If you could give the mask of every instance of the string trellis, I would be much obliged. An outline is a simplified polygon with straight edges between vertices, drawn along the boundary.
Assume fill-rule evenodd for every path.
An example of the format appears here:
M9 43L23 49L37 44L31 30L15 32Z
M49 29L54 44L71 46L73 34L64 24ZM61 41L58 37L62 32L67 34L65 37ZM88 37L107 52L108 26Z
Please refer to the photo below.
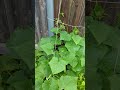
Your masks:
M86 28L84 26L78 25L80 26L72 25L64 23L64 25L72 27L77 27L80 28L78 27L82 28ZM54 19L52 19L48 17L47 18L47 19L52 21L56 21L54 17ZM61 23L61 24L63 23L59 22L57 23Z
M86 1L93 2L105 3L118 4L119 3L120 5L120 1L117 2L113 1L109 1L105 0L107 1L103 1L99 0L101 1L95 0L88 0Z
M59 9L58 15L57 26L57 32L58 30L59 23L58 20L59 22L59 17L61 8L62 0L60 0ZM56 49L57 37L57 33L56 35L55 46L55 51ZM54 53L54 55L55 55L55 54Z
M74 28L75 27L79 28L83 28L84 29L85 28L84 25L73 25L65 23L59 22L57 23L61 24L65 24L63 25L71 27ZM83 21L81 19L84 14L85 5L83 4L85 3L84 0L83 0L82 5L83 6L81 6L83 10L82 10L80 18L80 21ZM59 19L60 12L61 8L62 0L60 0L59 5L58 18ZM46 18L51 21L56 21L56 19L54 18L52 19L48 17ZM58 19L58 21L59 21L59 20Z

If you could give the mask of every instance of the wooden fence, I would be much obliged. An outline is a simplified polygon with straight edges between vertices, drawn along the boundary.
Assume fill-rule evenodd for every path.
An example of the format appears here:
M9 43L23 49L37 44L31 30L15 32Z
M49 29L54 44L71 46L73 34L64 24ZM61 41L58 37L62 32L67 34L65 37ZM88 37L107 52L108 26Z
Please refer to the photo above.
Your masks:
M47 21L47 17L46 8L47 10L46 5L46 0L35 0L35 29L36 27L35 32L35 42L37 43L41 37L44 37L48 35Z
M118 14L119 16L120 14L120 0L86 0L86 11L85 9L86 16L89 15L90 15L90 13L92 10L96 3L97 2L98 3L104 8L105 12L105 14L108 16L105 16L104 21L109 24L111 25L112 24L116 24Z
M0 43L2 42L6 42L6 41L9 37L11 32L12 33L15 29L17 27L22 27L26 26L31 25L33 20L32 21L33 17L33 12L34 14L32 7L32 0L0 0Z
M84 29L84 22L85 16L84 18L85 12L84 14L85 10L84 12L85 8L85 0L62 0L61 8L61 12L64 13L64 18L61 17L60 19L66 24L69 24L67 25L66 25L67 31L70 32L72 31L72 26L79 26L79 29L81 30L81 34L83 35L85 30ZM36 0L35 4L36 8L35 15L36 13L35 17L36 27L36 35L35 33L36 38L36 42L38 42L40 38L48 35L47 21L46 6L46 0ZM58 18L57 15L58 17L59 6L60 2L59 1L61 0L54 0L54 15L55 17L53 18ZM80 26L83 26L82 29Z
M5 45L6 42L9 38L11 33L14 32L15 28L20 27L24 27L32 25L33 27L34 19L33 21L34 17L34 5L32 5L34 2L34 0L0 0L0 54L5 54L3 53L7 52L7 49Z
M84 23L85 15L85 0L62 0L61 11L63 14L64 12L64 17L59 18L66 24L69 24L65 26L67 27L67 30L69 32L73 31L72 30L72 26L83 26L84 28L84 25L85 21ZM55 8L54 6L54 13L56 19L58 16L59 6L60 0L54 0L54 4ZM78 28L81 30L82 34L83 34L84 29L82 28Z

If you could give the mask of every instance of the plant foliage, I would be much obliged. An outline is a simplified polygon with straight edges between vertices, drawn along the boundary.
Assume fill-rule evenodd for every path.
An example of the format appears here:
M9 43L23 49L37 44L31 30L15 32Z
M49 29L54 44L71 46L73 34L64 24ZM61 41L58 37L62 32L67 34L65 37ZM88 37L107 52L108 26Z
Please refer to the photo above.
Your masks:
M63 28L59 27L61 28L54 28L51 30L55 35L50 37L42 38L39 43L38 45L38 49L35 50L35 61L36 59L35 68L35 90L85 90L85 81L84 77L85 61L85 39L76 34L75 35L75 31L70 33L70 34L64 30L64 26ZM76 30L76 29L77 28L73 29Z
M34 90L34 44L32 44L34 39L34 33L32 28L30 27L26 27L28 28L17 28L13 34L12 34L10 38L6 44L7 48L8 46L9 51L8 53L4 55L0 55L0 90ZM27 38L26 36L27 34Z
M87 85L86 83L87 90L120 90L120 85L118 85L120 82L120 29L114 26L114 27L105 23L101 19L101 21L97 19L92 15L92 16L87 16L86 19L86 54L86 79ZM99 18L98 16L97 18Z

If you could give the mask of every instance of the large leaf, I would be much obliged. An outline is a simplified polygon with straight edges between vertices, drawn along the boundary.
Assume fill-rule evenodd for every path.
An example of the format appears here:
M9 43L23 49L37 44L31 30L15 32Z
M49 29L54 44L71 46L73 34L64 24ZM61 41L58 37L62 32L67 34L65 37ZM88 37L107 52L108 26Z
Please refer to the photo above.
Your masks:
M30 28L24 29L20 29L18 28L13 34L10 39L7 43L7 47L11 50L11 53L14 53L16 55L17 54L20 58L21 59L25 62L30 69L33 69L34 67L34 63L33 65L34 61L34 51L33 53L34 49L34 42L33 44L34 36L33 38L34 34L34 30Z
M102 90L102 83L101 85L102 80L100 76L97 72L97 69L93 67L89 68L86 68L86 89L89 90Z
M52 78L48 80L45 80L43 84L42 85L42 89L45 90L59 90L58 87L59 89L58 84L58 80L57 80L53 78Z
M53 42L52 44L50 38L42 38L40 42L39 43L39 49L41 47L46 54L48 55L53 54L54 44Z
M69 52L74 53L78 51L80 47L81 46L79 46L72 42L66 42L65 46L68 50Z
M16 82L21 81L25 79L27 79L27 77L25 76L23 71L18 71L16 72L12 75L11 75L7 81L7 83L11 84Z
M53 78L51 78L51 83L50 81L51 85L50 83L50 89L48 90L58 90L58 80L57 80Z
M75 54L73 53L67 53L66 55L62 56L63 60L68 64L72 63L73 62L75 58Z
M47 80L43 82L45 83L42 84L42 89L45 90L49 90L50 86L50 82L51 81Z
M111 26L104 24L106 23L97 22L99 21L95 21L89 25L89 29L92 33L95 38L98 42L99 44L106 40L107 40L108 36L113 32L110 31L114 30Z
M76 44L80 43L80 42L82 38L78 35L73 35L72 38L75 43Z
M36 81L35 86L35 90L41 90L42 86L42 84L44 80L45 76L47 78L51 73L50 67L48 65L48 61L44 60L45 61L40 61L38 66L36 67L35 72L35 83Z
M55 36L51 36L53 37L49 37L51 42L52 43L57 45L61 45L61 41L60 38L59 38Z
M104 41L104 44L111 46L114 48L118 48L119 50L120 46L120 35L118 34L116 33L118 32L113 31L113 33L111 33L106 41Z
M53 54L53 48L54 48L52 44L50 43L48 43L44 45L41 45L41 48L45 51L47 55Z
M18 63L17 60L16 60L13 58L9 56L3 55L4 56L0 56L0 73L4 71L11 71L17 69L19 69Z
M62 76L59 81L59 90L64 90L62 89L67 90L77 90L77 77L69 76Z
M52 32L56 34L60 33L60 29L56 27L57 28L52 28L51 31Z
M14 75L13 75L8 79L7 83L9 84L17 90L26 90L27 89L32 90L32 80L28 79L27 78L24 74L23 71L17 71L19 72L15 72Z
M60 36L60 40L69 41L71 40L71 36L65 31L61 31Z
M65 70L66 69L65 65L66 67L66 62L63 60L59 60L57 57L53 57L51 61L49 63L50 66L53 74L56 74L61 72Z
M114 76L109 77L110 82L111 90L120 90L120 76L116 75L112 75Z
M28 90L26 89L30 90L33 90L32 84L32 80L28 79L25 79L25 80L14 83L11 84L11 86L15 87L16 90Z

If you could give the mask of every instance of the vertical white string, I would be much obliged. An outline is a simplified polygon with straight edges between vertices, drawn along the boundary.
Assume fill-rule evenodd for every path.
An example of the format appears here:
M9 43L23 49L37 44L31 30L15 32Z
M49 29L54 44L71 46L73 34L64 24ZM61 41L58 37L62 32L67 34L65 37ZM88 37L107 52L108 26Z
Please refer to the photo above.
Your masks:
M57 24L57 32L59 29L58 30L59 25L59 17L61 8L62 0L60 0L59 7L58 15ZM56 36L55 45L55 49L56 51L56 47L57 37L57 33Z

